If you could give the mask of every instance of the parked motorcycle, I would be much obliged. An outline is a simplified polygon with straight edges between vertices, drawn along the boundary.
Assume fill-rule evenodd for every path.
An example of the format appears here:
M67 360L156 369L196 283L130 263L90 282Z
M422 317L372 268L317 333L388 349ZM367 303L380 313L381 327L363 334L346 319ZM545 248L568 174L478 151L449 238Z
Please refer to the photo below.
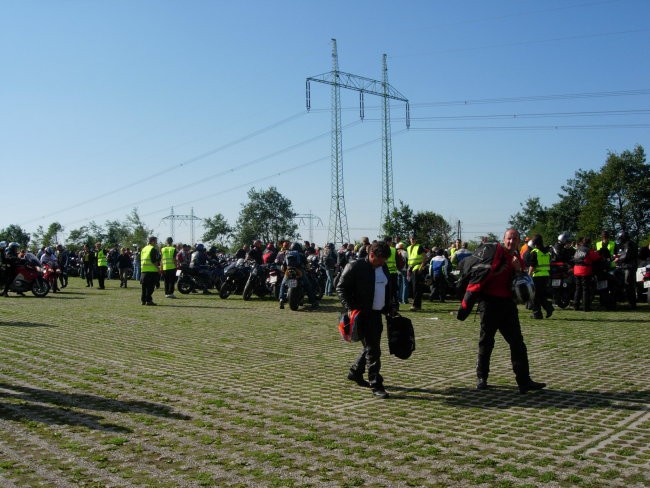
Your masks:
M555 304L562 309L568 307L573 297L575 290L575 280L572 269L567 262L554 261L550 263L550 277L549 281L551 288L551 296Z
M54 293L59 291L58 285L58 281L61 274L61 270L58 266L54 266L50 264L44 264L42 267L43 274L43 278L47 283L50 289Z
M245 285L248 279L251 270L250 266L246 264L243 258L242 258L224 268L224 281L221 287L219 295L223 299L227 299L232 294L242 294Z
M291 310L296 311L304 302L304 298L305 292L302 281L302 271L298 268L289 266L285 272L285 276L287 289L287 301Z
M642 260L636 274L637 286L638 293L637 293L639 301L641 301L644 299L643 295L645 295L645 299L650 305L650 261L644 262Z
M277 269L277 265L273 264L258 264L253 262L251 265L251 271L242 293L244 300L250 300L253 294L253 293L260 297L271 295L275 296L275 289L270 285L269 280L271 269Z
M183 266L176 272L177 280L177 289L182 294L189 294L199 289L210 289L215 288L219 290L222 286L223 270L219 263L211 263L208 267L207 272L202 273L198 270L187 266Z
M44 297L49 293L50 287L48 283L43 277L43 271L37 258L32 254L27 253L23 261L18 263L16 269L16 276L10 286L9 291L20 293L31 291L33 295L40 298Z

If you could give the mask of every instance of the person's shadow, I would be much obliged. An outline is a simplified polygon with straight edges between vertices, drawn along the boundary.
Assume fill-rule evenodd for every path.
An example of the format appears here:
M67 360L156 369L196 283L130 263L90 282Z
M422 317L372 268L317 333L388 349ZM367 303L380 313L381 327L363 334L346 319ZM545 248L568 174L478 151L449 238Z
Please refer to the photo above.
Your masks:
M407 388L386 385L386 389L391 393L391 398L399 399L438 402L462 408L505 409L515 406L521 407L565 409L583 409L604 408L636 411L645 410L650 402L650 391L620 392L604 392L598 391L545 389L521 395L516 387L492 386L488 389L479 391L472 388L450 387L438 389L420 388Z
M76 409L113 412L138 413L172 419L189 420L190 417L176 413L169 407L165 405L135 400L117 400L89 394L68 393L51 390L28 387L0 382L0 418L15 421L32 421L56 425L62 424L83 426L90 429L123 433L132 432L130 428L103 421L103 417L82 412Z

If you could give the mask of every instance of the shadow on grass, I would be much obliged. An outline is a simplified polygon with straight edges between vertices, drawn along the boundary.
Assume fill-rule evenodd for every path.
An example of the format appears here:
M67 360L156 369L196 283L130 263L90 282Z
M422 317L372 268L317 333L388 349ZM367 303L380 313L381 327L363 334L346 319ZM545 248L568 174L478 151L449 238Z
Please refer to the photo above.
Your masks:
M399 399L439 402L458 407L492 409L506 409L512 407L522 407L564 409L587 409L604 408L635 411L646 410L650 399L650 391L624 392L601 392L595 391L546 389L521 395L516 387L492 386L487 390L480 391L473 388L466 388L452 387L440 389L407 388L386 386L392 398Z
M55 325L49 324L40 323L24 322L8 321L10 322L0 322L0 327L4 326L15 327L56 327Z
M0 418L21 421L32 421L50 424L63 424L84 426L91 429L115 432L131 432L131 429L117 425L104 422L102 417L73 410L76 408L90 410L112 412L138 413L180 420L190 420L190 417L175 412L169 407L165 405L143 401L133 400L116 400L88 394L69 393L9 384L0 381L0 390L9 390L0 392ZM1 399L10 399L21 403L5 402Z

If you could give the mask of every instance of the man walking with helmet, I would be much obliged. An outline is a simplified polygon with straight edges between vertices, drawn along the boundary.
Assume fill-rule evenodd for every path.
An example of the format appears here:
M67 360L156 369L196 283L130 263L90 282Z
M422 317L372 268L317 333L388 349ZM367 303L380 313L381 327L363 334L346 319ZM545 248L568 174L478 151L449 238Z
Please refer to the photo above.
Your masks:
M480 334L477 363L477 389L482 390L487 389L491 355L495 344L495 335L498 330L509 345L510 349L512 366L519 389L522 394L532 390L539 390L545 387L545 383L535 382L530 377L528 356L519 321L517 305L513 298L513 279L517 276L523 278L518 286L523 287L522 295L532 294L534 288L530 284L531 278L523 273L523 263L518 251L520 240L519 232L514 229L508 229L504 234L502 246L505 252L498 255L500 260L494 272L486 281L481 290L481 297L478 308L480 315ZM533 297L523 295L520 299L528 299ZM515 292L522 290L515 288Z

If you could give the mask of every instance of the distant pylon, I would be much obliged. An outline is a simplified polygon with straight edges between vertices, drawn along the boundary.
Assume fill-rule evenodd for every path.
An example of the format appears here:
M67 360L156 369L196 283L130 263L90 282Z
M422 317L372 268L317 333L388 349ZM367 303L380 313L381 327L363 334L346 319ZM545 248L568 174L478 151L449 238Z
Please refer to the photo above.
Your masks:
M192 245L195 244L194 222L198 220L203 220L195 215L192 207L190 215L179 215L174 213L174 209L172 206L170 215L166 216L162 220L170 220L170 235L175 242L175 221L190 221L191 229L190 242Z

